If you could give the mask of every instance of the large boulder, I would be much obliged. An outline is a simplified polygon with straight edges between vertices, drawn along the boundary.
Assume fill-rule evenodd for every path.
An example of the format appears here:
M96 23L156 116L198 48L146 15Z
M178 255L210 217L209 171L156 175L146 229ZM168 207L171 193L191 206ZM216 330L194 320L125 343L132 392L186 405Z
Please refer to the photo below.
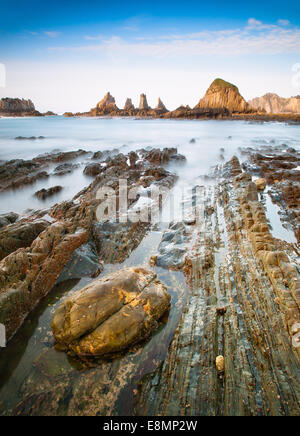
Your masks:
M166 287L157 279L155 274L141 268L130 268L119 271L95 281L65 300L55 313L52 322L52 330L57 341L65 345L80 356L97 356L121 351L147 337L153 329L157 327L157 322L168 308L170 303L170 296L167 292Z

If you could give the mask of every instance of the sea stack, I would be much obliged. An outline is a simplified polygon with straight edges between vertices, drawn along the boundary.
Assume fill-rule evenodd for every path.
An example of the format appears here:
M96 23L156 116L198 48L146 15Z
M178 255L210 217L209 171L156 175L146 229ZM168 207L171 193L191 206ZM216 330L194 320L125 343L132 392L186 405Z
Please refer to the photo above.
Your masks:
M130 111L135 109L135 108L132 102L131 98L127 98L124 106L124 110L126 111Z
M251 111L251 108L245 100L240 94L238 88L234 85L219 78L216 78L212 83L206 92L205 96L201 99L194 109L222 109L226 108L232 113L243 113Z
M164 113L168 112L168 111L163 103L159 97L158 99L158 103L156 107L155 106L155 111L162 113Z
M98 109L103 109L109 107L115 106L116 108L115 102L115 98L109 93L111 92L107 92L107 93L101 101L99 102L98 103L96 107Z
M148 110L151 108L148 105L146 96L145 94L141 94L140 97L139 110Z
M109 93L111 92L107 92L103 99L99 102L97 104L95 108L91 109L90 114L94 116L115 115L119 115L120 111L116 105L115 100L115 98Z

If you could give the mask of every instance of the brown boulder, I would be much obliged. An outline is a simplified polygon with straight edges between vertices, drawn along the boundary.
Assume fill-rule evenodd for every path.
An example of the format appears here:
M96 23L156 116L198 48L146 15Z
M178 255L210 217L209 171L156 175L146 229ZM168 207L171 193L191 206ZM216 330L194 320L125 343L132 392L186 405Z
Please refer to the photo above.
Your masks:
M66 345L79 355L90 356L96 356L121 351L145 338L157 326L157 322L169 307L170 297L164 285L158 281L155 274L140 268L130 268L113 273L96 281L77 292L71 297L64 301L54 314L52 325L53 332L57 341Z
M266 180L264 178L260 178L255 180L254 181L254 182L258 191L263 191L265 189L266 185Z

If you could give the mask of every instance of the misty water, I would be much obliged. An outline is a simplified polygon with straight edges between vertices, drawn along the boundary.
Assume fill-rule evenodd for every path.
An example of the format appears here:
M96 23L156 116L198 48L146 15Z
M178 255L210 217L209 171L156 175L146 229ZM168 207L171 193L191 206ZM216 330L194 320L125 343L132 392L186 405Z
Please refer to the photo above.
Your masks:
M71 151L81 149L92 152L113 149L117 148L121 152L126 153L132 150L149 147L177 147L179 152L185 155L187 159L186 165L180 169L181 180L189 184L200 176L207 173L210 167L222 162L219 149L224 148L223 154L226 161L235 154L239 156L239 147L258 147L266 145L280 145L284 144L298 149L300 141L299 126L280 123L264 123L258 122L209 120L205 121L189 120L154 120L119 118L67 118L60 116L52 117L0 118L0 162L12 159L30 159L38 155L55 151ZM91 178L87 177L83 174L84 164L90 161L90 156L85 156L77 161L82 164L72 173L62 177L50 175L48 179L39 180L33 185L29 185L17 190L0 193L0 213L11 211L21 213L28 209L45 209L60 201L71 198L85 186L91 182ZM43 188L48 188L57 185L63 185L63 190L54 196L42 201L35 197L34 192ZM41 136L45 138L32 140L28 139L20 140L14 139L19 136L28 138ZM50 174L56 165L47 169Z
M30 159L40 154L56 151L71 151L81 149L93 152L117 148L121 152L126 153L132 150L149 147L161 148L166 147L177 147L179 152L187 157L186 165L173 167L180 177L180 183L191 185L204 182L200 175L208 174L210 168L231 158L235 154L242 160L243 156L239 152L240 148L284 144L288 147L300 149L300 127L292 124L274 123L262 123L238 121L192 121L80 118L66 118L57 116L41 118L0 118L0 162L12 159ZM61 368L69 372L73 384L89 376L94 369L83 369L78 363L52 347L50 323L54 312L62 300L91 281L91 278L65 282L55 287L30 315L6 348L0 351L0 414L5 413L19 402L35 383L35 367L42 362L43 356L50 361L55 373ZM118 378L118 368L134 365L136 372L131 381L120 390L120 397L127 400L122 402L117 400L110 411L121 414L132 412L132 383L155 369L164 358L181 314L188 290L182 273L168 271L155 267L158 277L167 284L172 296L172 305L167 324L156 332L149 341L136 351L132 351L119 358L119 363L101 362L96 370L97 383L101 383L105 368L109 366L112 380ZM58 202L71 198L85 186L91 183L92 179L83 175L83 170L86 163L90 162L90 156L86 155L78 159L79 167L71 174L59 177L53 175L46 179L17 190L0 193L0 213L11 211L22 213L28 209L45 209ZM163 229L149 233L122 266L130 266L143 265L149 268L149 258L157 249ZM64 190L44 202L33 196L37 190L61 184ZM272 231L274 235L283 238L288 237L280 225L276 226L277 218L272 220ZM120 265L106 265L103 274L119 269ZM16 136L31 137L44 136L44 139L15 140ZM51 173L55 165L46 170Z

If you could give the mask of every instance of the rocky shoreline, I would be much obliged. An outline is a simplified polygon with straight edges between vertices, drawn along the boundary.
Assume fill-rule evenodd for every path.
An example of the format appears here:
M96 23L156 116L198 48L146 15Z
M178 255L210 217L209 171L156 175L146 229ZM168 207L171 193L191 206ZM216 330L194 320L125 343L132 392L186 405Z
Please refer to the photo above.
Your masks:
M211 181L195 188L197 200L184 220L170 223L161 235L154 253L143 245L147 239L155 237L156 226L140 220L122 222L120 179L126 179L137 195L128 199L129 211L143 213L150 205L140 201L151 188L172 189L178 179L174 169L186 161L176 148L138 150L125 155L116 150L91 154L84 151L50 153L27 161L19 159L0 164L0 190L18 189L24 184L49 175L49 165L54 165L57 175L74 170L81 155L86 159L83 172L92 178L92 182L71 200L61 202L46 210L34 211L24 218L12 213L0 216L0 322L6 326L7 339L12 340L28 316L56 287L75 279L88 278L87 287L81 287L61 304L52 315L53 336L43 353L35 359L31 373L21 386L22 400L10 410L4 410L3 414L40 415L73 415L120 414L120 401L125 398L125 413L144 415L300 415L299 339L300 335L300 286L299 269L300 189L299 152L289 146L240 149L243 163L237 157L217 166L204 179ZM265 200L268 195L280 209L282 221L298 242L287 242L273 236ZM102 187L112 188L116 194L117 221L99 220L98 208L105 200L98 194ZM126 264L140 247L146 262ZM163 343L155 338L164 333L166 337ZM175 284L176 276L184 282ZM168 322L168 310L173 314Z

